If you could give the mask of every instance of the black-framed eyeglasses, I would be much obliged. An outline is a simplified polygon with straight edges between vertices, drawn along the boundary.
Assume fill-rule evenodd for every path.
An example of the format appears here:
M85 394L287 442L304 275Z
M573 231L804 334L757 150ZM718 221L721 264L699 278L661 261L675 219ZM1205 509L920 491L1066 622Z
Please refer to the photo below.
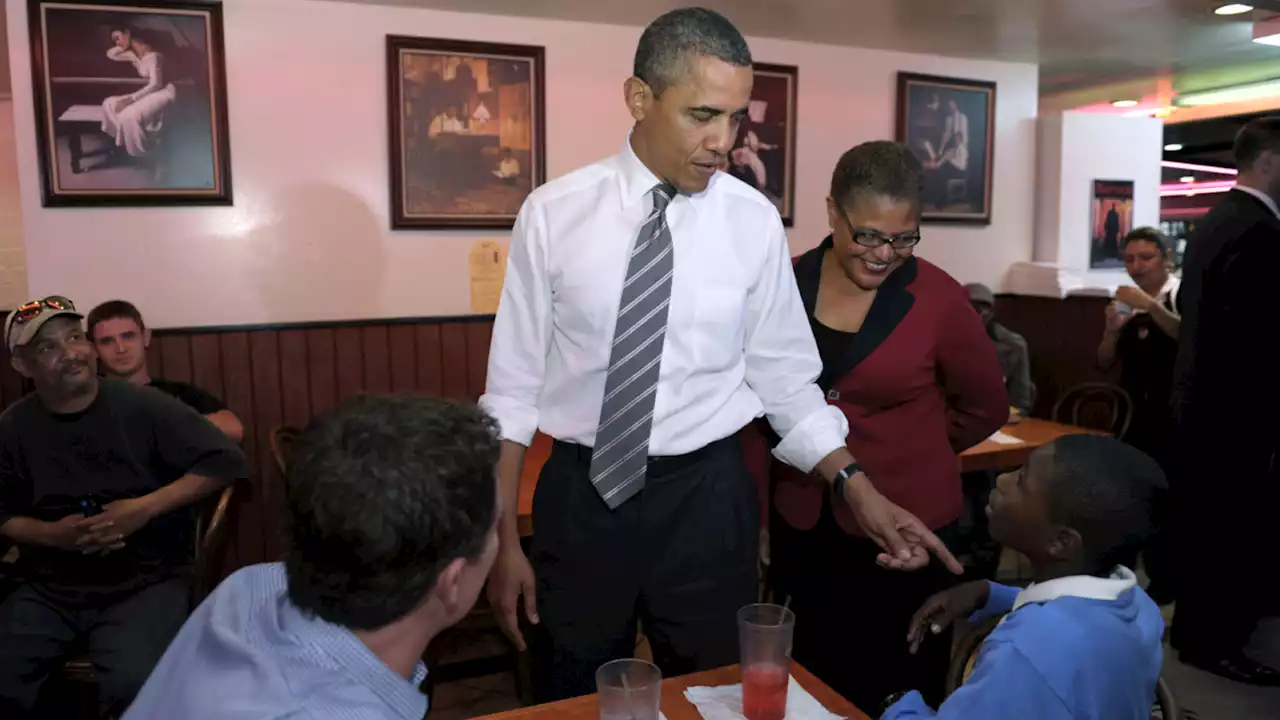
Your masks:
M911 230L890 235L871 228L855 227L842 209L839 212L854 242L869 249L876 249L888 243L894 250L905 250L915 247L922 239L919 229Z

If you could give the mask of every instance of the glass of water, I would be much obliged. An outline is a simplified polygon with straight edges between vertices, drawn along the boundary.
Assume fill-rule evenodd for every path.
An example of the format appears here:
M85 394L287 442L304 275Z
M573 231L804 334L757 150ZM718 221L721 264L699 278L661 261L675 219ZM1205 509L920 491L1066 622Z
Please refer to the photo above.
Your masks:
M600 720L658 720L661 695L661 672L655 665L640 659L622 659L603 664L596 673Z

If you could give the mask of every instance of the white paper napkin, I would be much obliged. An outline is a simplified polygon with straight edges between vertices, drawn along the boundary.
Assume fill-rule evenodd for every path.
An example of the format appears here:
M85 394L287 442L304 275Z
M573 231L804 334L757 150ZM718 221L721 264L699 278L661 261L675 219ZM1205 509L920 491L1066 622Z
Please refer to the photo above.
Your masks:
M705 720L746 720L743 713L742 684L712 687L691 687L686 689L684 694L687 700L694 705ZM786 720L842 720L840 716L831 713L817 700L799 685L795 678L790 677L787 698Z
M1005 445L1011 445L1024 444L1024 441L1018 438L1000 431L997 431L987 439L995 443Z

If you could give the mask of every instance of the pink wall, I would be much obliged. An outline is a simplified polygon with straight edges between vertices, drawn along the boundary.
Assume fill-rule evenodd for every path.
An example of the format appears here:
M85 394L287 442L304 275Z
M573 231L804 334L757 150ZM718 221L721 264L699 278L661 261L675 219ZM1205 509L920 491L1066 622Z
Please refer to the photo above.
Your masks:
M468 313L467 251L478 238L506 239L505 232L394 232L389 231L384 43L387 33L542 45L546 47L547 159L551 178L616 151L629 128L620 95L640 28L610 26L304 0L224 0L235 208L47 210L40 207L27 39L26 0L6 0L23 229L31 293L65 292L86 306L122 294L136 300L158 327L457 314ZM841 152L862 141L893 136L895 72L904 70L992 80L999 82L993 224L987 228L928 227L919 252L964 280L997 284L1008 266L1032 256L1037 68L1033 65L920 56L752 38L753 53L762 62L799 65L797 222L789 237L794 251L814 246L828 231L823 203L831 169Z

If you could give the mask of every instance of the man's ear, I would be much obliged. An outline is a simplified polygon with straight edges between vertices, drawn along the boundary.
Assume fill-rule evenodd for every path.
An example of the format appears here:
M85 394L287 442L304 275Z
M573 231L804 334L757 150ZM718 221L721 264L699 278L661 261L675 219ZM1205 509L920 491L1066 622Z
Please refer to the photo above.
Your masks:
M143 330L142 336L143 340L144 348L149 348L152 338L152 330L149 328Z
M636 122L643 121L651 111L654 95L651 87L643 80L638 77L632 76L624 82L624 98L628 111Z
M1056 560L1068 560L1080 556L1084 551L1083 539L1079 532L1069 526L1058 526L1055 531L1049 544L1048 551L1049 556Z
M25 377L30 378L31 376L27 369L25 361L21 356L21 352L19 349L15 349L14 353L11 355L10 360L11 367L20 374Z
M451 616L453 615L460 602L461 596L461 581L466 564L466 560L462 558L457 558L452 561L439 573L433 592Z

